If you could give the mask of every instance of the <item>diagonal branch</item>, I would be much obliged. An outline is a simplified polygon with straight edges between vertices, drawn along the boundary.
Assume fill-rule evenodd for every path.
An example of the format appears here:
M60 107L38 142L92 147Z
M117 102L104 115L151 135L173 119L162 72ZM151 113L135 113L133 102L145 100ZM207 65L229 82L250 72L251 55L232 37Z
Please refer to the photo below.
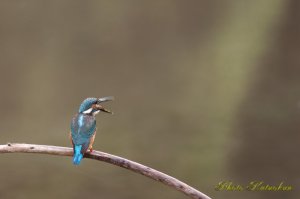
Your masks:
M143 175L167 185L177 190L182 192L188 196L195 199L209 199L211 198L192 187L182 182L175 178L156 170L133 161L120 157L106 153L98 151L94 151L91 153L86 153L84 157L97 160L106 162L115 165L119 166ZM32 153L45 154L65 156L72 156L73 152L72 148L55 146L29 144L9 143L5 145L0 145L0 153Z

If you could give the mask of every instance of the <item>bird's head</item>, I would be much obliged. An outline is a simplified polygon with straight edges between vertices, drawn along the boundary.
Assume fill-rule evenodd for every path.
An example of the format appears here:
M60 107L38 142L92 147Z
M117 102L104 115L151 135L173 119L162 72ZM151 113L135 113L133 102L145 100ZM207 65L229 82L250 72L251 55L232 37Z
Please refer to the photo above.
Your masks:
M109 113L113 114L112 113L111 111L104 108L100 103L108 101L112 101L114 98L110 96L109 97L95 98L86 98L81 104L79 109L79 113L88 114L90 114L95 115L101 111L104 112Z

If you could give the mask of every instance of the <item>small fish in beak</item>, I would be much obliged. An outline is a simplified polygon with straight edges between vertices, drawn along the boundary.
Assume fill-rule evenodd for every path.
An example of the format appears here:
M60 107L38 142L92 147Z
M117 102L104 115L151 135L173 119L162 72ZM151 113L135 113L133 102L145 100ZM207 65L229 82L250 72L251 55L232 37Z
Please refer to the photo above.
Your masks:
M113 114L113 112L107 109L105 109L102 105L96 104L95 107L97 110L108 113Z

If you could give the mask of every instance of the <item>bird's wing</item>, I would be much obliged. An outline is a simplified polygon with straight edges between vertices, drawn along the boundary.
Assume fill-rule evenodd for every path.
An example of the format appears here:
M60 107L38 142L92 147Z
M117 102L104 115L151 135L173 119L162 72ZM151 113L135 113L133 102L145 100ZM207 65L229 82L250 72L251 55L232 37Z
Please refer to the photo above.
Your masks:
M96 130L96 121L94 117L89 115L82 114L78 114L72 119L71 126L71 132L73 143L76 145L82 145L82 152L85 153L89 146L90 142L90 141Z

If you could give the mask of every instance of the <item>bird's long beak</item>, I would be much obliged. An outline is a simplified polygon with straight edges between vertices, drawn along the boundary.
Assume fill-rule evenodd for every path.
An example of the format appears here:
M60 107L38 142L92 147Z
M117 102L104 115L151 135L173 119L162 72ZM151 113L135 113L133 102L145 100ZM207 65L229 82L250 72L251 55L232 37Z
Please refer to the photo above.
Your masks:
M113 114L113 112L109 110L104 108L105 107L102 107L98 110L108 113Z
M108 113L113 114L113 112L107 109L106 109L102 106L98 104L96 104L96 106L97 110L101 110L100 111Z
M98 103L100 103L108 101L113 101L114 99L114 97L112 96L108 96L106 97L98 98Z
M104 108L103 106L98 103L100 103L108 101L110 101L114 100L114 97L112 96L108 96L106 97L98 98L97 105L96 103L96 108L101 111L104 112L108 113L113 114L113 112Z

